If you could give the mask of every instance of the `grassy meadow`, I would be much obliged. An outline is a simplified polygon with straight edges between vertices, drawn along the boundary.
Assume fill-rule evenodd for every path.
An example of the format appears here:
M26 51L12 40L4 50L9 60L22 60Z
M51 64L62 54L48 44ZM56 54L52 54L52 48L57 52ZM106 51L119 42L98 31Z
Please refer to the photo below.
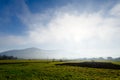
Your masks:
M58 64L62 64L67 62L52 61L44 60L0 60L0 80L120 80L120 69L110 69L94 68L85 67L75 66L71 66L63 65L65 66L55 65ZM120 64L120 62L111 62L115 64Z

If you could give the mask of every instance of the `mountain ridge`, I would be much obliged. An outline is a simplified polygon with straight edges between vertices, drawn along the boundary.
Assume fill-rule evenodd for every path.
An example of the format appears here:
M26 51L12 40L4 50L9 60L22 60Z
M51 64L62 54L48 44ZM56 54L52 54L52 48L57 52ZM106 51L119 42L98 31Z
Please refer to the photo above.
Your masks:
M52 58L52 54L53 56L58 53L55 52L57 51L52 50L48 50L40 49L35 47L31 47L29 48L22 49L14 50L10 50L2 52L0 52L0 56L1 55L14 56L15 57L27 59L43 59Z

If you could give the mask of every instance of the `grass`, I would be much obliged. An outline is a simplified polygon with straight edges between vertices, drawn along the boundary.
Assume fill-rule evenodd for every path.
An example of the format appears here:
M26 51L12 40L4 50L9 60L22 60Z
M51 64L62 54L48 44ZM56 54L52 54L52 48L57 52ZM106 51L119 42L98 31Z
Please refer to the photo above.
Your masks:
M120 70L110 69L93 68L86 67L74 66L65 66L67 65L61 66L55 64L62 64L66 62L57 62L57 61L55 62L43 60L0 60L0 80L120 80ZM111 63L120 64L120 62L115 62L115 61Z

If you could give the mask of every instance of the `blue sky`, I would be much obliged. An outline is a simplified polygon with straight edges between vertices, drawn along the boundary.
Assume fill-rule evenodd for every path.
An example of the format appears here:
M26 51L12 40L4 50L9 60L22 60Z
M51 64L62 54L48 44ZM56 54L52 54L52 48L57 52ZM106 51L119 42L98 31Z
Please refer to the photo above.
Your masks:
M69 54L71 55L76 54L78 55L74 57L80 56L89 57L94 57L104 56L102 57L111 56L116 57L120 56L120 22L119 24L120 18L120 0L0 0L0 51L2 51L10 49L18 49L30 47L36 47L44 49L50 49L65 50L72 53Z

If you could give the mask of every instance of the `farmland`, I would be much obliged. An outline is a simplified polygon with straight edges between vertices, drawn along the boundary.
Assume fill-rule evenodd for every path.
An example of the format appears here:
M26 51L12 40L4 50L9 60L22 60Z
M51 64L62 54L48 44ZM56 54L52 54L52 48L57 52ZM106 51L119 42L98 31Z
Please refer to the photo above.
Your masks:
M64 65L60 65L62 64L69 63L67 62L54 61L48 60L0 60L0 80L120 80L120 69L113 69L105 68L107 69L101 68L94 68L86 66L76 66ZM119 65L120 63L119 61L115 62L117 61L108 61L106 62L111 62L111 63Z

